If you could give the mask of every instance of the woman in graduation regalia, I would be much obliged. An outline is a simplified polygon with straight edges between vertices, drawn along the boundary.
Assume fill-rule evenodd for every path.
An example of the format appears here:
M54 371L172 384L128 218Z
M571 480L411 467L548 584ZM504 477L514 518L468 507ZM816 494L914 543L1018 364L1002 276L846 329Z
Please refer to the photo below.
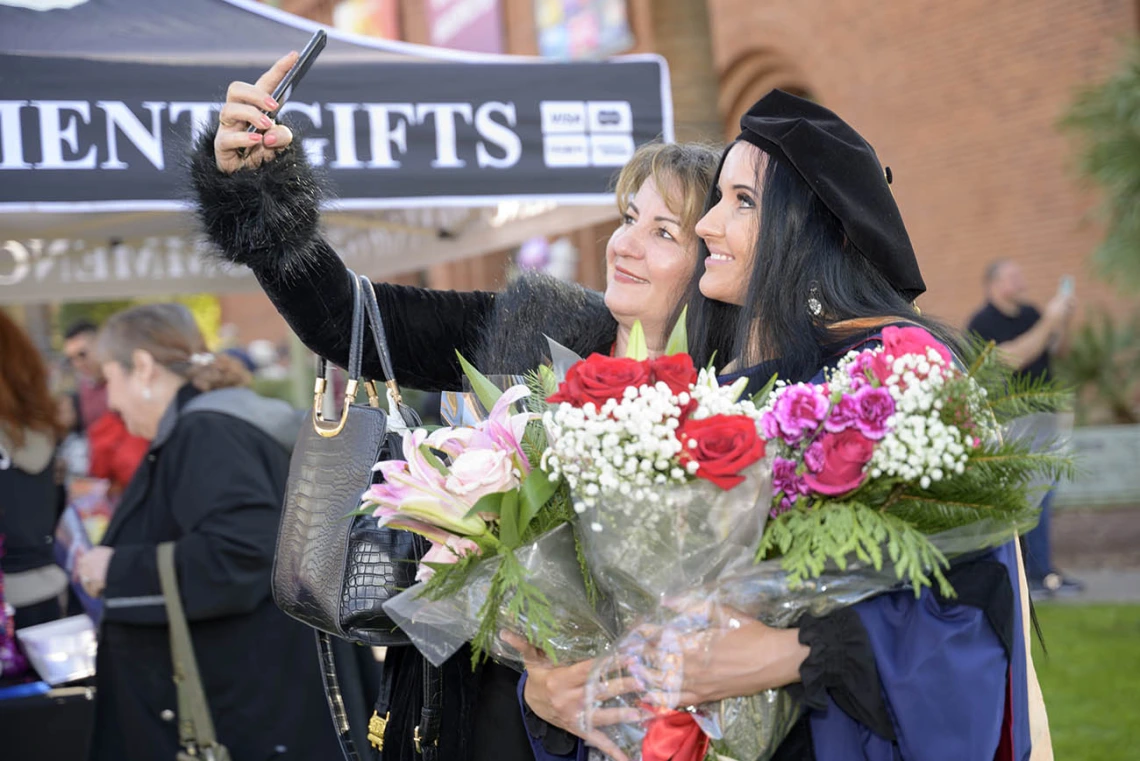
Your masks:
M776 759L834 761L988 761L1051 758L1048 732L1026 637L1027 600L1018 545L1012 541L978 558L956 564L947 572L958 598L946 599L932 589L891 591L821 618L804 616L795 628L779 631L752 620L713 638L711 647L685 656L682 706L785 687L801 692L806 708L799 722L777 751ZM947 330L919 315L912 302L927 288L884 170L870 145L837 115L813 103L776 90L754 105L742 119L742 132L724 154L706 213L696 227L704 245L690 295L691 346L698 366L706 361L704 331L735 333L734 366L722 381L746 375L755 391L775 372L788 382L823 381L823 371L853 348L870 348L886 325L919 324L953 348L956 342ZM543 719L574 731L574 709L550 698L550 684L566 689L568 671L534 663L521 692ZM562 757L586 756L580 746ZM536 745L539 758L557 758Z

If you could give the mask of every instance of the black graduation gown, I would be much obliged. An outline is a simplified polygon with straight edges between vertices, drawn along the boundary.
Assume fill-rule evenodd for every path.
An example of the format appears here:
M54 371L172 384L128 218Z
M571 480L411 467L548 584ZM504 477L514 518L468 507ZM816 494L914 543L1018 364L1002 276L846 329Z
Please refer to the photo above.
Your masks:
M289 450L254 425L221 412L197 412L181 417L178 412L198 392L186 385L169 410L147 456L124 493L102 543L116 550L109 567L97 662L96 728L90 757L99 761L174 759L177 747L176 722L169 718L177 708L165 614L157 571L156 544L176 540L175 556L182 598L206 694L219 738L237 760L293 759L300 761L338 758L339 752L323 696L312 630L281 613L270 597L270 578L289 459Z
M216 169L212 132L200 138L191 157L191 173L197 196L197 213L204 229L223 259L250 267L274 306L309 349L343 367L348 363L353 293L346 267L319 231L319 201L323 191L301 151L292 146L263 166L225 176ZM608 353L616 337L616 324L598 293L548 277L528 275L502 293L440 291L374 282L397 380L401 385L426 391L461 390L463 377L456 355L457 350L486 374L523 373L536 367L548 356L547 335L584 356L594 352ZM444 665L442 716L438 758L450 761L533 761L515 690L519 674L493 663L473 672L466 646ZM392 692L379 714L390 711L382 761L419 761L411 740L422 710L422 658L413 648L390 649L384 669ZM364 342L363 373L368 378L384 378L375 348L368 339Z

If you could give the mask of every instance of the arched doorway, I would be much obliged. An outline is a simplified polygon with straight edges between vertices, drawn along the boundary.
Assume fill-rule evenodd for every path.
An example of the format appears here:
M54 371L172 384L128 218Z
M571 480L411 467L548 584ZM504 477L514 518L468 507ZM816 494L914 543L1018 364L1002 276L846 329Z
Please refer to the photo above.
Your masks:
M738 57L721 74L719 93L719 109L724 118L724 134L726 139L733 139L739 132L739 121L744 112L754 103L773 89L780 89L795 95L812 100L817 100L802 70L785 53L769 48L762 48L749 51Z

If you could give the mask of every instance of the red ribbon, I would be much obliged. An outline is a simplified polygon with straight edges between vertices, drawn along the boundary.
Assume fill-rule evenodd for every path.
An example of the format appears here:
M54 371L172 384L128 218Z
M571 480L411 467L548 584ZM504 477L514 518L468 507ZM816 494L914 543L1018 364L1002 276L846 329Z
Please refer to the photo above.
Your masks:
M707 754L710 739L700 728L692 714L682 711L665 711L651 721L642 743L642 761L702 761Z

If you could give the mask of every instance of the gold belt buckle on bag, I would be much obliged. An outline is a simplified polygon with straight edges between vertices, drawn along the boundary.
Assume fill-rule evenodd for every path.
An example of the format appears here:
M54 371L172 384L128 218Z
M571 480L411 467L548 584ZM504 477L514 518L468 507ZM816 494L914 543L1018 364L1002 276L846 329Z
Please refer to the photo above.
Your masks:
M379 751L383 752L384 736L390 716L390 711L382 719L375 710L368 724L367 738L370 744Z

